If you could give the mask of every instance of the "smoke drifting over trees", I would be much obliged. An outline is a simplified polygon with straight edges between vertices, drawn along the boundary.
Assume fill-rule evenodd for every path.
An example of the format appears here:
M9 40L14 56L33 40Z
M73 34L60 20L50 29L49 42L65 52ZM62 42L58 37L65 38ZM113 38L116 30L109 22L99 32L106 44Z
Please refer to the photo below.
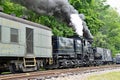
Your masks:
M57 13L62 14L60 15L65 15L70 16L70 14L77 14L75 13L79 14L78 13L76 9L74 9L74 7L69 4L68 0L10 0L12 1L20 4L27 7L27 8L32 10L36 12L41 14L54 15Z
M71 15L73 15L71 14L80 15L79 14L77 10L71 5L70 4L68 1L69 0L10 0L16 3L18 3L35 12L39 14L53 15L54 16L63 18L63 19L68 21L68 22L73 24L73 26L72 26L76 31L76 33L81 36L82 36L80 32L80 35L78 31L82 31L83 29L83 34L85 38L89 39L93 39L93 37L90 32L85 23L83 19L81 19L80 16L79 17L79 20L77 21L80 21L80 19L82 20L82 24L82 25L79 26L79 29L78 26L75 26L76 23L72 22L74 20L71 20ZM81 23L81 22L78 22L77 22L78 24Z

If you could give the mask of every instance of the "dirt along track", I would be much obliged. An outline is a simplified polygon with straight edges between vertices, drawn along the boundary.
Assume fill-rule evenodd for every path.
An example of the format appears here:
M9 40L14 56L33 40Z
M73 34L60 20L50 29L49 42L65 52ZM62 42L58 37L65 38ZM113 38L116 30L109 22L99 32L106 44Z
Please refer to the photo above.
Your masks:
M64 76L76 74L86 73L90 73L94 72L103 71L107 70L116 69L120 68L120 65L107 65L103 66L91 67L84 67L76 68L64 69L60 69L50 70L42 71L32 72L26 73L14 74L0 75L0 80L43 80L48 79L54 77Z

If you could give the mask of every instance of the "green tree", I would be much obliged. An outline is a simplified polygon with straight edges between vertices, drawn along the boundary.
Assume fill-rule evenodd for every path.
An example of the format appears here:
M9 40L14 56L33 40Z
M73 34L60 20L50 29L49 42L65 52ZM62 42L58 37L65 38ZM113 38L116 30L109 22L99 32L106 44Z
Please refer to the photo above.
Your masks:
M75 0L70 0L70 3L80 12L78 13L83 13L86 17L85 21L86 21L89 28L93 35L94 35L99 31L100 27L102 27L104 23L101 19L99 19L100 14L99 11L102 10L104 11L106 6L104 6L102 1L100 0L77 0L73 1Z

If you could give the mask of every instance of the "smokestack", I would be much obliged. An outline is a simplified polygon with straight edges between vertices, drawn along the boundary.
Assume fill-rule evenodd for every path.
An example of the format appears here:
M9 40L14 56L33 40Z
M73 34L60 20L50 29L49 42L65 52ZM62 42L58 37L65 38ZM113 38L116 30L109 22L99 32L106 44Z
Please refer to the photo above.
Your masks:
M35 11L37 13L41 14L52 15L58 17L63 16L62 19L63 17L65 21L66 19L69 20L69 23L72 23L73 27L78 35L80 36L84 36L83 35L84 32L82 31L90 31L88 30L83 30L85 29L89 29L87 28L83 28L84 26L82 25L83 21L80 17L77 10L71 5L70 4L68 1L69 0L10 0L16 3L18 3L33 11ZM88 33L89 33L90 32L85 32ZM88 34L86 35L90 36Z

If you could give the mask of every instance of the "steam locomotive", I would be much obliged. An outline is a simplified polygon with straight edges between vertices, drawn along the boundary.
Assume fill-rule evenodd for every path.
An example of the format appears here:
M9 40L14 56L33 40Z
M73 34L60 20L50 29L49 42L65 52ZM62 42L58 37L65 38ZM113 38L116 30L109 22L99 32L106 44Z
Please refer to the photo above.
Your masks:
M0 73L2 73L4 71L8 71L8 70L13 73L18 72L22 72L33 71L38 70L43 67L44 68L48 69L55 68L59 68L78 67L83 66L100 65L107 64L112 62L112 58L111 51L108 49L106 49L98 47L93 48L88 40L81 38L72 38L58 37L52 36L52 32L51 29L45 26L35 23L28 21L24 19L18 18L14 16L8 15L4 13L0 12Z
M73 38L57 37L52 37L53 53L53 57L54 61L53 59L54 63L53 61L54 66L56 63L57 67L61 68L72 67L87 66L95 66L107 64L111 64L113 60L112 59L112 54L110 50L108 49L97 47L95 47L93 48L88 40L80 38Z

